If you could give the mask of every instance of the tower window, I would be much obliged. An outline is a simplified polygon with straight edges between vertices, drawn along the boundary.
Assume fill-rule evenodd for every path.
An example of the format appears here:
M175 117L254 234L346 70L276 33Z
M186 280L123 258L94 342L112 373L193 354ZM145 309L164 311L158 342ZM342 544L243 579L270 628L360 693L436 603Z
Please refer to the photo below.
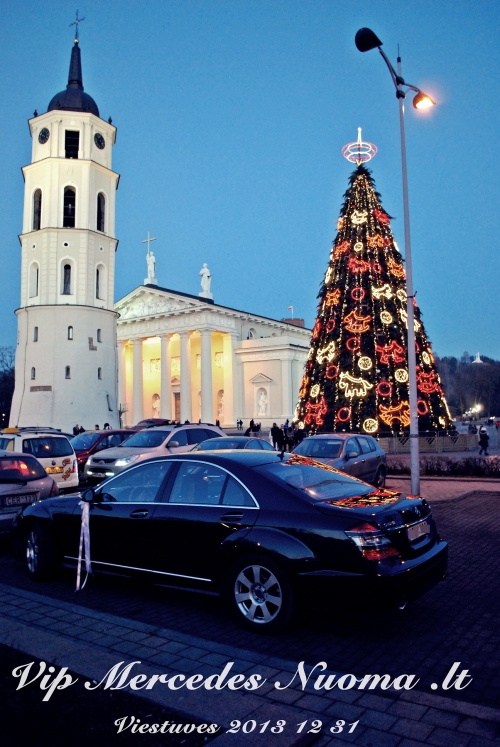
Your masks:
M71 377L71 371L70 366L66 366L65 369L65 377L66 379L70 379Z
M64 191L63 221L63 227L75 227L76 199L76 194L74 189L70 188L66 188Z
M73 340L73 326L68 326L67 337L68 340Z
M39 189L37 189L34 194L33 199L33 231L38 231L41 227L41 220L42 198L42 191Z
M29 274L29 298L37 297L39 294L39 267L37 263L32 263L30 267Z
M71 264L65 264L63 270L63 295L71 295Z
M101 329L97 329L97 342L101 343L102 341Z
M98 367L98 379L102 379L102 368L100 367Z
M99 193L97 197L97 230L101 232L105 232L105 197L103 193Z
M38 340L38 326L35 326L34 329L33 337L33 341L37 342Z
M80 133L77 131L65 130L65 157L68 158L78 159L79 145L79 139Z
M32 367L31 370L31 380L35 380L36 376L36 374L35 367Z
M100 290L99 286L100 280L100 274L99 269L96 269L96 289L95 294L97 299L101 298L100 297Z

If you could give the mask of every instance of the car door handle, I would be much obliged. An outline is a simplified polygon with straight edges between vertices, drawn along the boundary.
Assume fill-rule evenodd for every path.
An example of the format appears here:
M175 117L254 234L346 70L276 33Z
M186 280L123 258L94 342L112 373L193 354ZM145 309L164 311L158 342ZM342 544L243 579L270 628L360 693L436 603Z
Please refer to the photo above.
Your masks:
M222 516L220 520L222 521L231 522L237 522L242 520L243 518L243 512L238 513L234 512L228 512Z
M148 510L135 510L130 514L130 518L144 518L148 516Z

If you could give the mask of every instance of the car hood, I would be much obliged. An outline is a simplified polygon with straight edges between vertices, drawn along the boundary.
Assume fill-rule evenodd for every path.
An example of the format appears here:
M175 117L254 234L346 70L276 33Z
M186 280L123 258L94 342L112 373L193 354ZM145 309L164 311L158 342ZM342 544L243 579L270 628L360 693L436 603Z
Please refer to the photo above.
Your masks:
M116 447L114 448L106 449L92 455L91 459L94 461L102 459L117 459L134 455L138 455L156 451L157 447Z

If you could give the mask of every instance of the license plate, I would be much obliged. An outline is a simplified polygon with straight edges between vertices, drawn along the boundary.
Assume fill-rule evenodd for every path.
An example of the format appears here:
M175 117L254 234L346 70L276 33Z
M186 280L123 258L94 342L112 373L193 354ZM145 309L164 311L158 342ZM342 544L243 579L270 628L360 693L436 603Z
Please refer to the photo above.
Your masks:
M4 506L16 506L30 504L36 501L37 497L35 494L29 494L23 495L3 496L3 500Z
M106 474L104 473L92 471L89 471L89 474L93 477L97 477L102 478L106 477Z
M46 468L46 472L49 474L62 473L63 471L63 467L55 466L57 467L48 467Z
M410 542L414 541L425 535L430 534L431 530L429 522L425 520L407 528L407 535Z

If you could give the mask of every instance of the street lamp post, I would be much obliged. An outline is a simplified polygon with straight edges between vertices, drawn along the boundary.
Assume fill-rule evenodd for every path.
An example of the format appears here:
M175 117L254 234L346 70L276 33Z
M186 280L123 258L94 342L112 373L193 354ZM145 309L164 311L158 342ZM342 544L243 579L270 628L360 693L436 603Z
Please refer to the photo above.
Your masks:
M362 28L356 33L355 43L358 50L365 53L377 47L388 68L396 90L396 96L399 102L402 167L406 272L407 294L408 350L409 397L410 415L410 452L411 474L411 493L417 496L420 492L419 444L417 400L416 361L415 332L414 323L414 295L412 271L409 208L407 174L406 143L404 117L404 100L409 90L415 91L416 95L413 101L414 107L418 109L428 108L436 103L416 87L405 82L401 75L401 57L397 58L397 74L381 47L382 43L374 32L367 28Z

